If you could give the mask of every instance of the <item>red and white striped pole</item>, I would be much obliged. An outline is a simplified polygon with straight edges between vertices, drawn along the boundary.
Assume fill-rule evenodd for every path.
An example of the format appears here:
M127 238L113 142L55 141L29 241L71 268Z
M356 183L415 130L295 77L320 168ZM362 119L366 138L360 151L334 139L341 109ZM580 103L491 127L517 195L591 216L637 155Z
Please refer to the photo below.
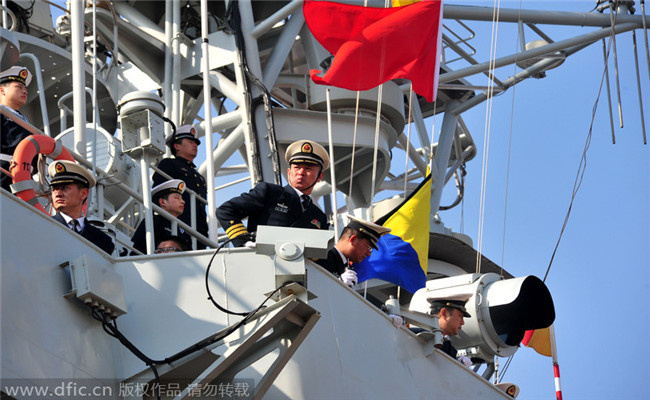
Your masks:
M559 366L555 361L553 362L554 376L556 392L556 396L557 400L562 400L562 395L560 381L560 375Z
M554 324L550 325L549 329L551 348L552 360L553 364L554 376L556 395L557 400L562 400L562 395L561 386L559 365L557 361L557 357L556 342L555 337Z

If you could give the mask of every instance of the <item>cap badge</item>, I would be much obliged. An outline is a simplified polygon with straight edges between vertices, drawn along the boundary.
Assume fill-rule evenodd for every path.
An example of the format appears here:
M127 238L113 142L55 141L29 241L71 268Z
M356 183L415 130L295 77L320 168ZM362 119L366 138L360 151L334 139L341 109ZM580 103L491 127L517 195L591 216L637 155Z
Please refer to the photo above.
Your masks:
M179 190L182 191L184 190L184 186L185 186L184 182L181 182L178 187Z
M23 69L19 72L19 76L24 80L26 80L28 75L28 71L27 69Z
M65 165L62 163L57 163L55 167L56 172L57 174L64 173L66 170Z
M301 152L306 153L312 153L313 149L310 143L306 142L302 144L301 148Z

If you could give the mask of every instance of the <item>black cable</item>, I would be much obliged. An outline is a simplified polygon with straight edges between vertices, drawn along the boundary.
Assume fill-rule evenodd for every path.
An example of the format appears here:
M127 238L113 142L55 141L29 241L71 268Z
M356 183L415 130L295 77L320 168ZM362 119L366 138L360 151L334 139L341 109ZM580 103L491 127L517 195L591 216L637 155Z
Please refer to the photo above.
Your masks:
M237 330L246 323L257 313L264 308L267 301L273 297L273 295L286 286L292 283L291 281L285 282L268 295L264 301L256 308L250 312L242 313L235 313L225 309L213 300L209 291L208 282L209 271L212 262L217 253L227 244L232 240L228 240L221 245L214 253L208 265L206 272L206 288L208 291L209 298L216 307L223 311L231 314L243 316L243 318L224 332L220 334L216 334L200 341L190 346L171 356L161 360L155 360L148 357L141 351L119 331L116 320L110 318L102 313L96 308L91 308L91 316L98 321L102 323L103 330L110 336L115 338L133 354L147 365L152 370L157 387L160 388L160 378L157 370L156 365L169 364L219 341L222 340ZM160 394L157 392L157 399L160 399ZM249 235L254 240L254 233Z
M176 126L174 122L170 119L166 117L163 116L162 119L170 124L172 129L172 137L175 136L176 132Z
M92 312L92 316L97 320L102 323L105 332L109 335L117 339L138 358L144 362L148 365L156 363L151 359L143 353L125 337L109 319L105 315L95 309Z
M228 314L241 316L245 316L249 314L249 312L234 312L227 309L223 307L216 302L212 296L209 285L209 275L210 269L214 259L219 251L226 245L234 239L229 239L219 246L212 256L208 264L206 269L205 282L206 289L208 296L208 298L212 303L216 307L221 311ZM248 239L254 240L255 236L253 232L248 234Z
M26 33L30 33L30 29L28 21L32 14L32 9L36 0L33 0L31 6L27 8L23 8L22 6L17 3L13 2L8 2L7 6L14 15L16 17L16 21L18 25L16 30L20 32L24 31Z
M265 107L265 119L271 157L273 157L274 180L276 184L281 184L280 158L277 148L277 141L275 136L274 123L271 111L271 96L269 91L260 79L252 73L248 65L245 50L245 41L241 29L241 22L239 12L238 1L230 1L225 17L227 27L226 32L234 35L244 72L244 81L246 97L246 102L250 105L249 110L249 117L253 134L255 151L259 154L259 143L257 139L257 126L255 120L255 111L260 102L260 97L263 102ZM248 80L263 93L254 99L250 99L248 87ZM252 166L256 176L262 176L262 167L259 158L254 157L254 163Z
M464 192L465 186L464 181L464 177L466 174L465 165L463 164L459 167L461 171L460 174L456 171L455 174L454 172L457 190L457 198L448 206L439 206L439 210L448 210L453 208L459 204L463 200L464 196Z
M216 334L201 341L165 359L164 362L169 363L173 362L194 352L202 349L225 338L246 323L258 312L265 307L266 302L278 291L293 282L287 281L281 285L271 293L267 297L257 308L250 312L241 320L231 327L221 335Z
M274 183L281 186L280 156L278 150L277 139L275 133L273 116L270 98L270 94L265 86L254 76L253 82L259 82L258 86L262 91L262 95L254 99L253 98L251 115L252 119L252 125L255 125L255 109L261 104L263 104L264 108L265 123L267 131L267 135L269 143L270 152L272 157L272 161L274 174ZM250 74L248 70L246 74Z
M33 14L33 10L35 3L36 0L32 0L30 6L24 9L25 11L25 16L27 19L31 18Z
M157 390L156 397L159 400L161 399L160 394L160 378L154 360L152 360L143 353L134 345L119 331L115 322L111 323L110 319L96 309L92 309L91 312L92 317L102 323L102 327L107 334L115 338L138 358L146 364L153 372Z
M267 301L278 291L293 282L287 281L281 285L267 296L265 300L255 309L247 313L241 313L245 317L222 334L217 334L202 340L171 356L161 360L155 360L150 358L143 353L118 330L115 321L111 321L108 317L103 314L96 309L91 310L92 317L101 322L104 330L108 335L114 337L138 358L151 367L160 364L166 364L171 363L177 360L216 342L223 339L239 328L239 327L247 322L259 311L264 308Z

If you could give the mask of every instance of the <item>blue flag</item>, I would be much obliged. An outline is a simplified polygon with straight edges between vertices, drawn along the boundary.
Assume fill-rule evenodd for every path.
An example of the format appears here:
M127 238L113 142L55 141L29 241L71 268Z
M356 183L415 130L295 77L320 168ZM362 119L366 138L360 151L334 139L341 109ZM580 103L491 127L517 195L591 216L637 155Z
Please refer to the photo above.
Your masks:
M380 238L377 244L379 250L374 250L370 256L354 267L360 282L373 278L381 279L393 283L402 287L412 293L425 286L426 282L426 277L418 262L418 258L417 253L409 243L404 241L400 237L387 233Z
M374 278L382 279L400 286L412 293L425 286L428 259L430 202L431 188L431 177L429 174L423 181L399 206L376 222L380 225L391 228L391 232L381 236L377 244L378 250L373 251L370 256L354 267L360 282Z

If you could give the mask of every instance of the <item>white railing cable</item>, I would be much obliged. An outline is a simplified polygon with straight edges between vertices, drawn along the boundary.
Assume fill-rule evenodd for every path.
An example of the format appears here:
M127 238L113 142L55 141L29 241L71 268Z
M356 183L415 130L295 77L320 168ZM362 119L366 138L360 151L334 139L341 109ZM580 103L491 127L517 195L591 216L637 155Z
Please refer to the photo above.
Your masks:
M480 204L477 248L476 273L480 273L481 265L481 256L484 226L486 193L487 187L487 175L491 127L491 121L493 98L493 94L492 85L488 82L485 119L484 140L481 187L480 200ZM496 55L496 51L498 39L498 27L500 4L500 0L495 0L495 5L493 15L491 39L489 61L490 59L490 66L489 70L494 74Z

